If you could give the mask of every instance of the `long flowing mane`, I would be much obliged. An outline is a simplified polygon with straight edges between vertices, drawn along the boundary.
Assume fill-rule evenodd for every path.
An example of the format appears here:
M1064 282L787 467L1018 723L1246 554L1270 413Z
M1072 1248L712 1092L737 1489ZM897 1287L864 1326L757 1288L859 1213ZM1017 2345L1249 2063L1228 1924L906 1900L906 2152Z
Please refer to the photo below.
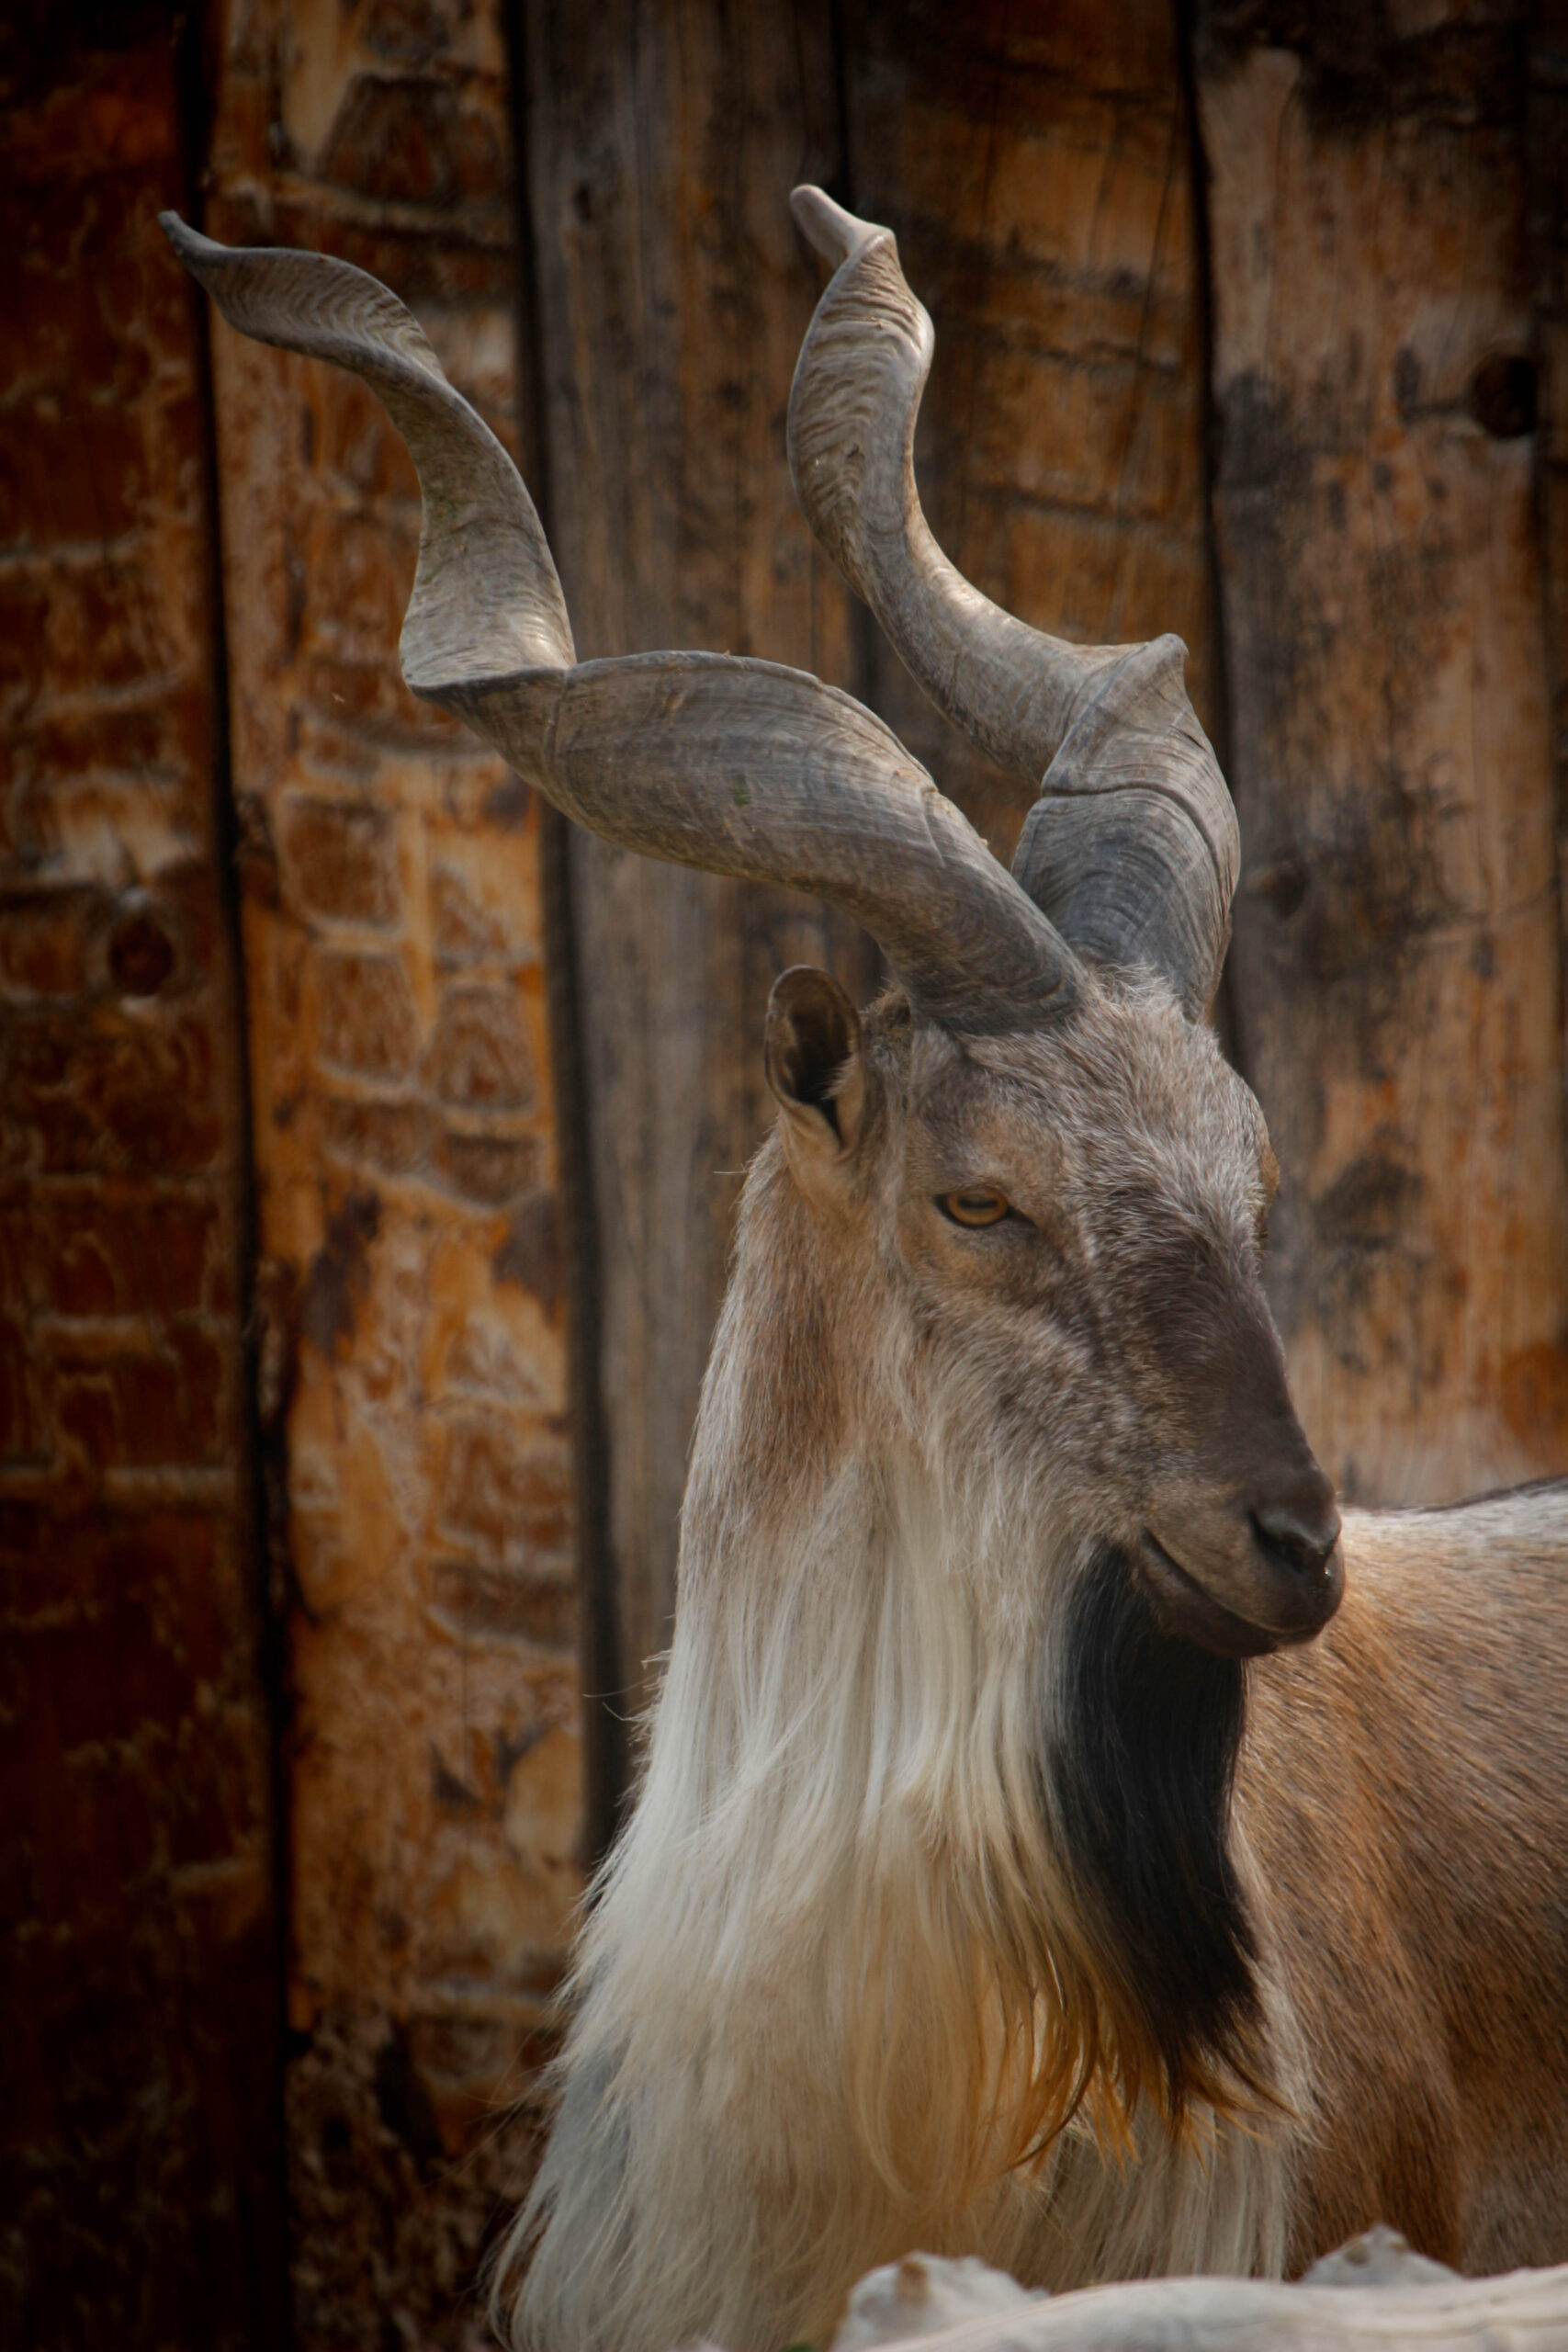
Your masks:
M965 1394L925 1396L917 1444L904 1397L919 1365L845 1359L853 1300L826 1297L834 1271L771 1145L750 1175L732 1284L705 1389L683 1526L682 1611L639 1801L584 1933L560 2121L499 2275L504 2301L530 2256L516 2340L614 2345L704 2307L709 2327L742 2349L829 2322L823 2285L912 2245L968 2247L978 2232L998 2259L1064 2284L1105 2257L1124 2272L1165 2262L1173 2232L1190 2260L1277 2267L1280 2227L1263 2109L1272 2085L1255 1935L1227 1843L1230 1785L1242 1719L1242 1668L1171 1644L1106 1554L1056 1553L1042 1476L976 1448ZM758 2213L767 2214L765 2260L752 2256ZM835 1419L832 1397L852 1391L856 1411Z

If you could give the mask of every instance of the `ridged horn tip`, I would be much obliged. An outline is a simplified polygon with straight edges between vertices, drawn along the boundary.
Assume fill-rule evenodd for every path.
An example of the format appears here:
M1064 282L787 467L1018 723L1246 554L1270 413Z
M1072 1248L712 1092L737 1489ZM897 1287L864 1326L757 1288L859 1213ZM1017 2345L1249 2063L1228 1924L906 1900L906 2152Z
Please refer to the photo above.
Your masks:
M835 270L864 244L890 233L886 228L851 214L817 185L804 184L794 189L789 202L795 225L820 258Z
M220 250L187 225L178 212L172 209L164 209L157 214L158 224L180 258L189 266L206 252Z

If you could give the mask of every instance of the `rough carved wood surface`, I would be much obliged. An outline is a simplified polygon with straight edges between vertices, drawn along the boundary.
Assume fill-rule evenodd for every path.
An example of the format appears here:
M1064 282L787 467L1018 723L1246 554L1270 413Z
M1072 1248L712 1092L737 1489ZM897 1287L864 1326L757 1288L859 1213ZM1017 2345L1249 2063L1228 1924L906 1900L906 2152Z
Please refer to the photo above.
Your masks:
M6 2026L0 2066L0 2341L50 2352L92 2341L240 2347L283 2328L285 2290L269 1721L244 1426L241 1225L243 1148L233 962L220 879L220 653L214 627L201 314L154 224L159 207L185 200L187 166L175 66L163 11L126 7L95 41L55 17L0 32L0 1923Z
M213 342L236 806L239 812L264 1335L261 1398L275 1562L290 1602L289 2100L296 2326L305 2345L378 2343L394 2324L427 2342L458 2341L481 2236L519 2186L532 2141L502 2104L526 2089L578 1891L579 1716L570 1474L535 808L525 787L468 735L405 695L394 651L418 540L418 490L404 449L370 393L340 373L244 343L217 323ZM513 447L528 424L520 403L507 70L499 7L233 4L225 14L207 225L230 241L303 243L367 266L411 301L456 380Z
M1202 130L1210 182L1221 454L1216 505L1232 700L1232 779L1245 839L1232 972L1241 1062L1261 1096L1286 1181L1275 1217L1272 1290L1304 1424L1330 1474L1358 1499L1441 1499L1568 1466L1568 1204L1559 1075L1559 922L1533 445L1517 392L1531 371L1520 16L1426 8L1397 36L1376 17L1272 47L1269 21L1215 6L1201 50Z

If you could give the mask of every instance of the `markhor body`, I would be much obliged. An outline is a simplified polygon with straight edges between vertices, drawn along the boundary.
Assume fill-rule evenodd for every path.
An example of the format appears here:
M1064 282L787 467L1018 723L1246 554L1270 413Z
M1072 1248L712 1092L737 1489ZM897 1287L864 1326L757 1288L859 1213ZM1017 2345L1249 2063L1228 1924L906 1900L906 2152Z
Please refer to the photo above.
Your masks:
M855 2277L912 2245L975 2254L1044 2285L1203 2269L1288 2275L1378 2219L1470 2271L1564 2259L1568 2244L1568 1487L1540 1487L1450 1510L1348 1517L1343 1603L1314 1641L1243 1658L1200 1646L1139 1556L1137 1528L1153 1521L1191 1558L1224 1553L1223 1497L1258 1480L1255 1430L1284 1411L1282 1377L1199 1252L1188 1293L1168 1274L1175 1238L1146 1198L1116 1235L1110 1201L1075 1201L1062 1161L1006 1088L1007 1141L992 1091L997 1065L1032 1048L912 1046L920 1080L888 1114L901 1057L870 1036L863 1049L882 1245L866 1251L857 1187L839 1215L788 1114L750 1177L736 1272L705 1394L686 1510L679 1623L639 1804L589 1925L560 2118L514 2250L533 2252L514 2311L524 2345L825 2341ZM922 1216L939 1136L987 1131L987 1161L1055 1233L1048 1270L1026 1236L1005 1272ZM1078 1213L1109 1286L1108 1318L1060 1342ZM1036 1067L1035 1119L1071 1131L1071 1071ZM888 1255L901 1244L903 1313L886 1313ZM1224 1160L1218 1117L1187 1173Z
M1236 1796L1236 1823L1258 1858L1260 1921L1276 1940L1281 1979L1304 2047L1307 2098L1300 2121L1286 2126L1287 2268L1292 2272L1375 2218L1391 2220L1421 2249L1474 2274L1568 2256L1568 1487L1553 1484L1441 1511L1347 1515L1345 1601L1319 1641L1251 1664Z
M863 1018L827 973L786 972L774 989L764 1050L779 1119L747 1177L733 1275L705 1381L683 1514L677 1629L635 1813L594 1895L546 2163L497 2267L497 2311L527 2352L656 2352L701 2340L748 2352L827 2336L853 2279L908 2248L975 2254L1054 2286L1170 2270L1286 2271L1379 2219L1432 2255L1478 2269L1568 2257L1568 1493L1542 1488L1453 1511L1341 1521L1292 1408L1260 1272L1275 1167L1259 1108L1207 1028L1240 855L1235 808L1184 690L1179 639L1127 648L1064 645L989 605L942 557L919 511L911 444L932 337L887 233L805 189L795 217L835 268L803 349L790 404L790 462L810 525L942 711L1038 793L1010 872L877 718L811 677L755 660L671 652L581 662L540 520L504 451L447 382L416 321L363 272L311 254L224 250L165 217L171 237L236 327L365 376L410 442L425 497L421 555L400 649L409 684L468 723L572 819L648 854L812 890L874 933L897 983Z

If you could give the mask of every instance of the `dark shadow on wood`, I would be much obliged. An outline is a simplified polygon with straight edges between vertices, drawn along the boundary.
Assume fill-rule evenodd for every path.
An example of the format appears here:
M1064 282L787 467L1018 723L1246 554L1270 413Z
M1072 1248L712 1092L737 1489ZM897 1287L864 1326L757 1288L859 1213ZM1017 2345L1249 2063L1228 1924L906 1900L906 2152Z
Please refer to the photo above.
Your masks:
M1201 356L1201 457L1204 495L1204 540L1212 626L1210 732L1220 764L1228 778L1230 752L1230 684L1221 602L1221 577L1215 526L1214 488L1217 470L1219 419L1213 395L1214 318L1207 168L1201 139L1197 97L1197 0L1174 0L1177 51L1190 174L1195 288ZM1211 1013L1225 1057L1246 1077L1240 1059L1231 961L1227 955Z
M584 1782L581 1860L591 1872L612 1843L629 1793L631 1769L619 1606L608 1516L609 1441L601 1379L602 1289L570 856L570 820L540 800L537 804L540 889L557 1139L557 1193L567 1319L569 1401L574 1497ZM521 457L547 536L555 538L533 211L529 185L527 54L518 0L507 0L504 13L511 79L515 181Z
M295 1591L288 1551L286 1407L295 1347L291 1322L281 1331L259 1278L260 1252L253 1142L253 1097L246 975L241 920L242 842L231 783L230 688L216 412L206 304L186 288L200 309L193 345L201 421L202 501L208 518L206 596L211 621L211 798L216 891L233 994L229 1029L236 1057L235 1197L241 1396L239 1415L241 1512L251 1527L251 1573L259 1635L256 1667L265 1703L273 2002L270 2046L245 2052L249 2069L266 2073L265 2146L258 2152L252 2183L260 2191L244 2232L249 2274L244 2291L258 2346L289 2352L295 2339L289 2234L285 2055L288 2049L288 1915L292 1876L288 1756L294 1709L288 1623ZM171 32L187 220L202 227L218 78L218 21L209 11L178 12ZM264 1401L270 1375L275 1409Z

